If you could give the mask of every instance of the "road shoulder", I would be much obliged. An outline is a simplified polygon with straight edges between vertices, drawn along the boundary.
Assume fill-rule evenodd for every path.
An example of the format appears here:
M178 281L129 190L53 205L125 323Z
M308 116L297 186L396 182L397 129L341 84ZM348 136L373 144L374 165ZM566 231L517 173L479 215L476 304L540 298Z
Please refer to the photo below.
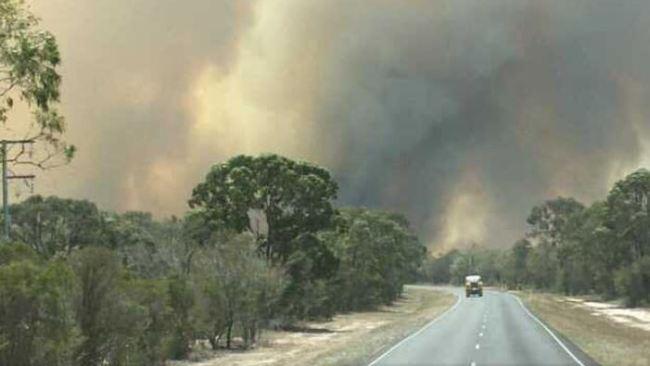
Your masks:
M519 292L515 294L520 297L528 309L553 330L556 335L587 365L594 364L624 366L647 366L650 361L650 332L618 323L580 306L564 301L564 296L529 292Z
M437 317L452 306L456 300L455 296L449 292L429 286L406 286L404 297L393 305L383 307L375 311L353 313L338 315L332 320L327 322L310 322L303 324L304 331L271 331L264 333L262 343L256 348L245 352L221 351L215 352L205 351L206 360L194 363L186 362L173 363L174 366L217 366L226 365L241 366L266 365L272 366L307 365L312 366L335 365L347 366L358 365L366 365L393 346Z

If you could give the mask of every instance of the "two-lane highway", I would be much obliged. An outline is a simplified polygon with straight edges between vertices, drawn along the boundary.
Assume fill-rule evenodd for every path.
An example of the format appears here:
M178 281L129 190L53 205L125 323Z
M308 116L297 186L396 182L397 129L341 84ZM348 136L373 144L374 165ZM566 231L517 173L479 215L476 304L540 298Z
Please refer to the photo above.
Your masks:
M485 291L485 297L465 298L462 289L450 289L458 298L456 304L435 320L393 347L370 364L370 366L425 365L502 366L555 365L590 366L595 364L567 341L561 339L537 318L525 308L518 298L510 294L496 291Z

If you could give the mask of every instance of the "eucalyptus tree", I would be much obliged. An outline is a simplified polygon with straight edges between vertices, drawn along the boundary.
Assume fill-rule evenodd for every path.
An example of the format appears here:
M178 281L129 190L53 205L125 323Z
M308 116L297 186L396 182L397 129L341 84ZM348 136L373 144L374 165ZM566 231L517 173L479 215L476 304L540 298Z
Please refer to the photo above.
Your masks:
M29 157L24 146L6 158L14 164L29 164L44 168L60 163L52 158L62 157L66 160L71 159L75 151L75 146L66 144L62 139L62 135L65 130L65 120L55 107L60 98L61 77L57 70L61 62L61 56L54 36L49 32L39 28L39 19L29 12L23 0L0 0L0 121L6 127L12 110L21 102L32 113L33 119L22 138L42 141L43 145L38 156Z
M334 212L332 201L336 198L338 186L326 169L306 162L299 162L277 155L272 154L254 157L243 155L236 156L224 163L214 165L206 176L205 181L194 187L189 204L191 208L197 209L207 223L217 230L221 227L238 232L250 231L257 234L261 249L268 260L278 260L284 264L294 250L295 241L301 234L317 232L330 226Z
M616 183L607 198L608 215L606 224L611 230L616 240L612 246L616 254L622 254L618 269L615 275L615 282L618 292L626 297L628 304L634 306L643 300L650 301L650 171L642 169L629 175L622 180Z
M91 245L104 245L108 238L103 214L94 203L84 200L65 199L53 196L47 197L35 195L20 203L12 205L11 209L13 218L13 234L15 238L29 245L42 255L48 257L58 254L69 254L75 249Z
M538 206L533 207L530 214L527 219L530 229L528 236L535 241L540 242L546 242L553 247L561 246L565 227L573 215L580 213L584 210L584 205L572 198L559 197L552 200L548 200Z
M617 182L607 197L608 219L608 225L616 234L619 240L623 241L628 247L628 260L633 261L650 254L650 171L645 169L641 169L629 175L622 180Z

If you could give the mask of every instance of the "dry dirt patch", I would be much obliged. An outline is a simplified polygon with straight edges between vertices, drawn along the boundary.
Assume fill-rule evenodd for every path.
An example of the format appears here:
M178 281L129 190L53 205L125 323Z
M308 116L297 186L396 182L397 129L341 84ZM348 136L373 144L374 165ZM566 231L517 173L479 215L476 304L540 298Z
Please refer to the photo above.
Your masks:
M613 321L632 327L638 328L650 332L650 308L626 308L619 304L603 302L593 301L588 300L575 297L564 297L558 296L555 301L570 303L572 306L581 307L588 310L595 316L604 316Z
M342 314L327 322L311 322L303 324L305 328L317 331L269 331L264 333L262 342L257 348L246 351L223 351L207 353L208 360L197 362L174 362L173 366L250 366L257 365L280 366L364 365L398 341L436 317L453 304L454 296L449 293L426 286L407 286L403 299L390 306L383 307L377 311Z
M650 331L638 326L643 325L636 316L639 310L643 314L648 309L623 309L611 304L588 301L577 298L571 298L555 295L524 292L518 294L526 303L528 307L546 322L573 342L603 366L650 366ZM621 321L620 316L607 313L613 311L632 311L634 317Z

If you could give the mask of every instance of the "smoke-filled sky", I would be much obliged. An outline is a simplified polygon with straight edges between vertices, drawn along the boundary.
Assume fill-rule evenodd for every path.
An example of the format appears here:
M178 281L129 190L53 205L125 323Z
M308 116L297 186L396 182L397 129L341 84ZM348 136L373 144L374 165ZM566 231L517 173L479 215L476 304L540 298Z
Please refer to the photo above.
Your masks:
M37 185L39 192L90 199L107 209L152 211L160 215L183 213L191 188L202 179L210 165L240 153L274 152L319 163L332 170L341 186L340 203L391 209L407 213L429 244L439 249L474 242L508 246L522 232L526 215L533 203L562 194L588 202L603 197L613 182L650 161L650 2L643 0L610 1L606 0L410 0L193 0L31 0L32 10L42 18L42 25L56 35L63 55L63 108L69 124L67 140L79 146L78 156L69 167L39 174Z

